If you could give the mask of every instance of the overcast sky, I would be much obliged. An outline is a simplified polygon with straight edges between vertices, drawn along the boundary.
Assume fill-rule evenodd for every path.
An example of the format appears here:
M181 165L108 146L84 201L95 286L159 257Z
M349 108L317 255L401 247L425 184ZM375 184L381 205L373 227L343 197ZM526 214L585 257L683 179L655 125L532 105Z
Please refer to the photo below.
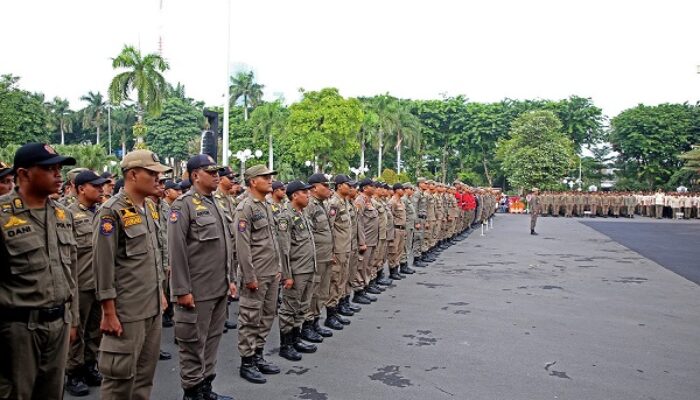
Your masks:
M419 99L462 94L474 101L495 101L505 98L564 98L573 94L591 98L610 116L639 103L694 102L700 99L700 36L699 31L700 1L553 0L549 1L507 0L460 1L456 0L340 0L296 1L231 0L231 71L250 67L264 86L267 100L283 95L288 103L299 98L298 89L314 90L334 85L346 96L367 96L388 92L396 96ZM188 95L212 105L222 104L226 78L227 0L162 0L162 12L158 0L3 0L0 4L0 72L21 76L20 87L70 99L72 109L84 107L78 98L91 90L105 92L113 75L110 59L118 54L124 44L138 45L143 52L157 52L159 37L163 39L163 54L172 68L165 74L168 81L184 83Z

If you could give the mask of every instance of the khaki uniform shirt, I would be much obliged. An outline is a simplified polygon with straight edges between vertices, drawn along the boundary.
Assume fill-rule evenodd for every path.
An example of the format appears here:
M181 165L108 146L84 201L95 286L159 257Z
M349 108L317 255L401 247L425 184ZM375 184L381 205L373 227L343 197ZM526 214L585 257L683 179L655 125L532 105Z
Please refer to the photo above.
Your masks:
M95 290L94 274L92 265L93 243L93 224L95 217L96 207L90 208L84 206L77 201L67 208L71 211L73 217L75 234L75 238L77 243L77 282L78 290L85 291Z
M417 216L415 208L412 199L407 196L403 196L402 199L406 212L406 229L413 229L417 220Z
M328 202L328 216L329 222L333 235L333 242L334 244L333 253L345 253L350 252L352 239L352 226L350 213L350 209L353 205L335 193Z
M427 198L424 193L420 190L416 190L411 200L414 206L416 213L417 219L427 219Z
M93 267L96 285L96 296L99 301L115 299L118 318L123 322L132 322L152 317L160 313L161 281L159 277L161 265L157 226L152 214L148 211L150 199L145 200L145 208L141 209L132 202L124 191L120 191L103 205L95 219L93 237Z
M407 216L406 207L402 199L398 199L393 196L390 202L391 213L393 217L393 223L395 227L401 227L404 229L406 228L407 220Z
M328 262L332 260L333 256L333 237L331 227L328 218L326 207L322 201L310 195L308 206L303 210L311 224L314 235L314 240L316 247L318 262Z
M250 195L245 197L237 207L234 220L234 226L236 226L236 251L241 274L241 281L244 285L258 280L258 277L269 277L281 272L280 255L272 213L269 206L265 200L259 200Z
M379 237L379 214L372 199L364 194L360 194L355 202L358 212L358 245L365 245L370 247L377 246Z
M379 226L379 233L378 238L381 240L387 240L387 224L386 209L383 202L375 198L372 199L373 204L376 209L378 214Z
M0 228L2 232L0 239L0 256L3 261L0 270L0 308L49 308L64 305L69 302L71 307L64 320L68 323L73 315L73 326L77 326L79 322L77 288L75 279L77 264L77 253L72 214L62 205L50 199L43 209L28 209L16 191L0 196Z
M180 197L172 204L169 219L168 238L172 272L171 277L171 300L176 301L177 297L191 293L195 299L203 301L217 299L227 294L232 273L230 244L231 245L230 217L225 214L214 197L203 195L192 189Z
M294 279L294 275L312 273L316 273L316 254L314 241L314 237L310 223L304 213L296 210L288 203L281 211L278 222L280 248L281 252L282 275L282 279Z
M434 221L437 219L436 212L435 201L435 197L430 193L423 193L423 197L425 198L426 204L426 217L428 221Z

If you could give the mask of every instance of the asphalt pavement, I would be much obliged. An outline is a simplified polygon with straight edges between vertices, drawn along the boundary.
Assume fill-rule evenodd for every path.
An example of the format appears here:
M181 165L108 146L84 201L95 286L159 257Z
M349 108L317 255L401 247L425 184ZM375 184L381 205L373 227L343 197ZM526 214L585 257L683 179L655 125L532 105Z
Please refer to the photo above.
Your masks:
M395 399L399 400L430 399L651 399L698 400L700 391L700 286L690 281L574 219L542 218L538 223L539 236L529 236L529 216L500 214L494 221L494 228L481 237L479 231L442 254L438 261L385 292L376 303L364 307L348 327L320 345L319 351L294 364L275 355L279 344L276 324L267 347L267 359L282 366L282 374L270 377L266 385L254 385L239 378L235 331L225 334L219 352L218 377L214 384L215 390L239 399ZM172 329L164 329L163 348L175 355L173 360L158 363L153 399L181 399L176 349L172 341ZM633 232L649 229L644 223L619 221L615 224L634 224ZM670 245L686 246L671 240ZM629 234L621 232L621 242Z

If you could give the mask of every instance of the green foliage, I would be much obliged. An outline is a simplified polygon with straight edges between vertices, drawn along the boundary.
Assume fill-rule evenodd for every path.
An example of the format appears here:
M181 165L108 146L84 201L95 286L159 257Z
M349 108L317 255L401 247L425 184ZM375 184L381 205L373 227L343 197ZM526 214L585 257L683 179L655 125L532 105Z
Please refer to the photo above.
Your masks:
M188 144L194 139L198 139L204 123L202 111L185 100L178 97L170 97L164 101L162 113L156 117L147 117L146 122L148 130L145 136L149 148L161 157L173 158L177 161L187 160L192 153L188 150Z
M399 178L395 170L389 168L385 168L382 173L379 177L379 180L391 185L395 184L395 183L399 182Z
M144 111L155 117L161 112L163 100L165 99L168 90L168 86L162 73L170 68L168 64L159 54L147 54L143 56L140 51L133 47L125 45L120 54L113 61L111 66L115 69L121 69L126 71L118 73L112 80L109 87L109 96L112 104L119 104L129 98L130 92L136 90L139 120L141 120Z
M687 104L662 104L658 106L647 106L641 105L624 111L612 119L610 138L614 150L619 153L619 160L622 164L620 174L634 181L644 182L646 190L665 185L674 173L682 167L682 160L677 157L682 153L690 150L693 143L700 142L700 113L697 106L691 106Z
M510 184L521 189L529 188L533 186L545 189L554 189L559 185L562 179L572 167L574 158L573 141L561 132L562 126L555 114L550 111L533 111L521 115L513 122L509 139L499 141L498 145L497 156L502 162L502 167Z
M49 142L50 136L46 129L48 121L48 115L43 105L43 95L28 92L17 87L18 77L3 74L0 78L0 147L4 147L10 144L19 144L29 142Z
M78 166L91 169L95 171L102 172L105 167L109 167L111 162L115 162L117 161L116 157L107 155L107 152L103 146L93 145L58 145L54 147L58 153L65 156L70 156L75 158ZM72 169L74 167L65 167L68 169Z
M302 100L289 107L290 113L288 118L286 131L289 138L289 151L299 160L313 160L317 158L322 171L329 167L334 171L343 172L349 169L348 160L358 152L360 146L357 141L356 134L360 128L363 118L363 112L359 101L355 99L344 99L335 88L327 88L317 92L305 92Z
M6 144L0 148L0 160L8 164L13 164L14 156L17 150L21 146L18 144Z
M249 109L254 108L262 102L263 91L264 85L255 82L254 71L241 71L234 76L231 76L229 90L231 107L235 105L241 100L241 104L244 112L244 120L248 120Z

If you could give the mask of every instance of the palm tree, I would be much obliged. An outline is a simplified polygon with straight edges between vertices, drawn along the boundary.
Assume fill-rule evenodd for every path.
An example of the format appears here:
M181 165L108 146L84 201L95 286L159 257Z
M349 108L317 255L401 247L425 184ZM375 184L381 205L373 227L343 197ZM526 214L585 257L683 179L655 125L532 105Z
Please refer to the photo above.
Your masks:
M377 176L381 176L382 172L382 163L383 153L385 149L385 135L393 131L395 120L391 117L395 113L396 105L395 98L392 97L387 94L377 96L372 99L373 109L377 116L377 126L376 145L378 152L378 172Z
M230 77L230 81L229 92L231 105L234 105L238 100L242 98L244 111L244 120L248 121L248 109L256 107L262 100L264 86L255 82L254 71L241 71L234 76Z
M134 127L134 132L137 136L137 146L141 146L145 129L143 125L144 111L156 117L161 113L163 100L166 96L168 87L162 72L169 70L169 65L160 55L151 53L143 56L140 51L131 46L125 46L119 55L113 59L112 65L114 69L126 69L126 71L120 72L112 79L109 89L110 100L112 104L119 104L129 98L129 94L133 91L137 92L136 104L137 108L137 123Z
M72 127L70 115L71 113L68 100L55 97L52 102L47 104L52 115L53 124L60 130L61 145L65 145L65 133L72 132Z
M401 173L402 153L402 149L405 144L409 148L415 148L419 145L421 138L421 122L415 115L411 113L407 105L399 102L389 117L391 120L391 124L394 130L394 135L386 139L394 143L394 148L397 152L396 169L397 173Z
M267 138L268 142L268 168L274 170L273 139L274 136L278 136L283 133L286 120L286 110L279 100L274 102L264 104L254 110L251 116L251 120L253 131L256 137L263 136Z
M82 124L87 126L91 125L94 126L96 130L96 144L100 145L100 129L102 125L105 110L107 104L104 100L102 94L98 92L96 93L90 91L88 94L81 97L81 101L85 101L89 104L83 111L84 119Z

